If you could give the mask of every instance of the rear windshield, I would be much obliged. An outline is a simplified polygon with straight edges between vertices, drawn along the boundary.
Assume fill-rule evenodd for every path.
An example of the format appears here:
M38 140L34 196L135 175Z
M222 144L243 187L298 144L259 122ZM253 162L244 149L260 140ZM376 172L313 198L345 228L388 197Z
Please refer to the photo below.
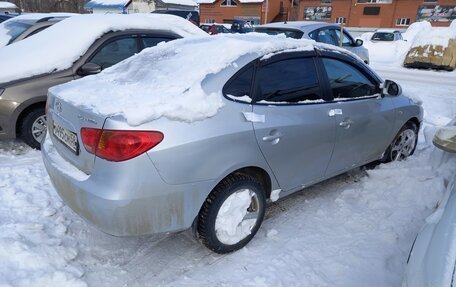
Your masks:
M255 27L255 32L264 33L271 35L276 35L283 34L288 38L301 39L304 33L302 31L290 29L278 28L271 28L261 27L257 27L256 29Z
M1 37L8 37L9 39L8 44L12 42L31 26L30 24L14 21L7 21L3 23L2 24L2 28L0 31L1 34L5 34L0 36Z
M377 32L372 36L372 40L385 41L393 41L394 39L394 35L393 33Z

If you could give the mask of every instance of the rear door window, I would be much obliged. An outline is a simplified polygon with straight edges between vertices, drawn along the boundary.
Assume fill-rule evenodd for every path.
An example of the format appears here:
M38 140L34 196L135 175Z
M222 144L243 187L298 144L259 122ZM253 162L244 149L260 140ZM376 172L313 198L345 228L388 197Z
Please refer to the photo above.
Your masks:
M174 39L163 37L144 37L143 35L142 39L143 47L146 48L153 47L162 42L167 42Z
M323 58L322 60L325 67L333 97L335 101L342 100L347 100L371 96L375 95L378 91L376 83L367 78L363 73L353 66L347 63L335 59L327 58Z
M91 58L90 62L100 65L104 69L111 66L116 64L125 59L134 55L138 50L137 41L135 37L124 37L115 39L104 44Z
M251 89L253 77L254 67L255 66L251 65L249 67L243 70L236 75L232 80L228 82L224 89L224 94L229 97L240 98L246 96L251 98Z
M257 93L260 100L264 102L291 103L298 103L312 101L321 101L321 91L314 61L310 56L306 58L294 58L281 60L262 66L257 74Z

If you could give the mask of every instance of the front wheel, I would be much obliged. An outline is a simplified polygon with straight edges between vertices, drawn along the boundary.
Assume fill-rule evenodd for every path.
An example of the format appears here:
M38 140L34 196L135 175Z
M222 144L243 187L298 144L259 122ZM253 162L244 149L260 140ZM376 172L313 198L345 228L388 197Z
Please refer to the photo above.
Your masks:
M418 137L418 130L417 125L411 122L407 122L401 129L385 152L385 153L381 161L385 163L387 162L404 160L405 159L413 154L416 148Z
M240 175L231 175L218 184L209 195L202 207L198 216L197 229L197 234L199 238L205 246L217 253L223 254L237 250L245 246L254 236L258 230L263 220L265 212L266 200L264 191L260 183L252 176Z
M39 107L32 110L23 118L22 123L20 127L20 137L25 143L31 147L36 149L40 149L40 143L44 140L46 133L47 126L46 119L45 111L43 107Z

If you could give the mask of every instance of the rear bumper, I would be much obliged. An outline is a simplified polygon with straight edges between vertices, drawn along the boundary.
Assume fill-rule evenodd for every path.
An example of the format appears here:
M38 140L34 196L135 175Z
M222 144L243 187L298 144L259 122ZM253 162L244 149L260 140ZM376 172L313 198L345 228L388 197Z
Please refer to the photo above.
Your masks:
M56 151L48 135L42 146L43 160L52 182L59 195L70 208L87 221L105 233L117 236L129 236L177 231L189 228L197 215L203 202L210 191L213 183L208 181L178 185L167 185L159 176L148 156L144 154L134 159L135 165L141 167L136 169L129 163L112 163L97 158L94 171L91 175L87 175L69 163Z

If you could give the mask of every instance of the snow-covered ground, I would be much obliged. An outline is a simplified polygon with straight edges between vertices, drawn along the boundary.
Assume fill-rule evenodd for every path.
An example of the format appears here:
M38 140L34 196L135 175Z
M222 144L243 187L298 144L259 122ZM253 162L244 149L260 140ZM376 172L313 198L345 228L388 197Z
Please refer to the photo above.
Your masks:
M420 132L420 141L414 156L405 161L382 165L370 170L357 169L309 188L272 204L268 209L265 221L257 235L247 247L233 254L219 255L212 253L196 241L188 231L175 234L126 238L117 238L104 234L88 225L64 205L54 190L44 169L39 152L31 150L19 141L0 141L0 286L345 286L400 286L407 257L412 241L427 217L433 212L442 196L447 175L456 173L456 166L442 166L439 161L441 152L433 147L431 142L434 131L456 117L456 73L424 71L409 71L383 59L378 61L371 55L372 65L385 78L396 80L403 86L404 92L423 101L425 112L424 127Z

